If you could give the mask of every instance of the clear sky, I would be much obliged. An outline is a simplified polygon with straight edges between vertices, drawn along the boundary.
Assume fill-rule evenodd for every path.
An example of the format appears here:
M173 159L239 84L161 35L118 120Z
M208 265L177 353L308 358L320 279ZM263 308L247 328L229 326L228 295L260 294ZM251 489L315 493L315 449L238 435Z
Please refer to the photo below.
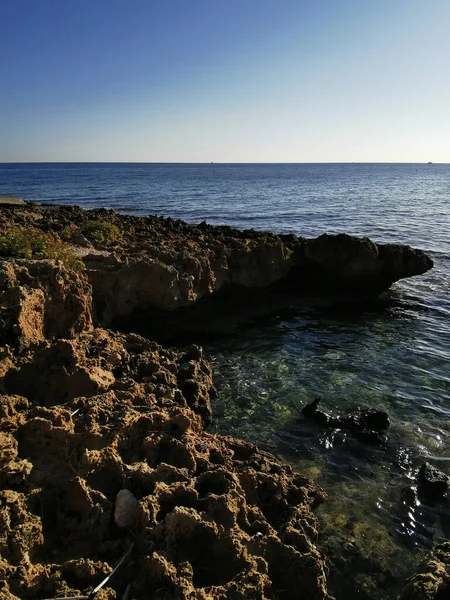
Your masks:
M450 0L0 0L0 162L28 161L290 162L427 162L450 162Z

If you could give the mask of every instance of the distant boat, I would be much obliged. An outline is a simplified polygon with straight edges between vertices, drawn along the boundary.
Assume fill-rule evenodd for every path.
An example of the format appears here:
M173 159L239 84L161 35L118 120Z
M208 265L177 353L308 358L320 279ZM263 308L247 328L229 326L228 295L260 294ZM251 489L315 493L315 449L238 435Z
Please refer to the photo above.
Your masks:
M426 164L433 164L431 161Z

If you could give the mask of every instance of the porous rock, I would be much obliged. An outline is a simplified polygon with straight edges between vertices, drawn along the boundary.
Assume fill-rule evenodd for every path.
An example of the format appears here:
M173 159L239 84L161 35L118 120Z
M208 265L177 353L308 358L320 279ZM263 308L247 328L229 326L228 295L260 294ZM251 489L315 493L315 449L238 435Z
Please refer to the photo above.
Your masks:
M450 478L444 473L426 461L421 466L417 475L417 489L419 497L422 501L429 502L435 502L440 500L445 496L448 491L450 482Z
M168 350L135 334L118 334L99 329L56 342L49 348L67 362L59 363L58 387L67 391L58 397L56 386L47 385L45 394L36 394L35 389L57 376L46 370L37 350L34 368L26 373L31 382L21 395L0 395L2 434L0 438L1 504L3 562L0 567L7 576L6 598L48 597L79 594L87 587L96 585L130 547L132 539L129 527L137 537L132 561L124 565L122 576L111 579L103 598L121 597L128 582L132 583L132 597L220 599L268 598L286 600L297 598L299 593L314 599L327 599L325 562L312 543L317 535L317 521L311 510L326 498L321 489L251 444L204 432L205 419L210 415L211 370L197 347L183 353ZM69 393L75 372L92 373L95 365L109 374L107 390L91 384L78 388L79 396ZM125 495L132 506L124 521L117 506ZM6 386L18 386L18 380L6 378ZM28 356L21 369L31 364ZM185 388L186 381L196 383Z
M375 244L372 240L343 234L333 235L324 234L310 241L293 235L278 236L268 232L240 231L227 226L216 227L203 223L197 226L169 218L120 215L114 211L102 209L87 211L71 206L38 206L30 203L25 207L3 207L0 213L0 224L29 225L57 235L71 228L75 231L71 244L76 244L79 235L91 221L117 228L119 238L107 244L92 240L92 252L83 256L86 274L93 289L93 300L98 322L106 326L118 319L126 319L135 314L186 308L227 288L237 291L247 288L278 288L302 294L320 291L329 294L335 291L377 293L388 288L394 281L426 272L433 266L432 260L423 252L407 246ZM39 300L30 298L29 304Z
M446 542L435 547L426 559L419 565L415 574L407 583L398 600L445 600L450 597L450 542Z
M24 347L35 346L43 341L72 336L92 328L92 296L90 286L85 275L66 268L63 264L48 260L16 260L14 261L0 261L0 306L1 316L0 345L5 344Z
M17 599L78 595L96 586L135 542L132 557L96 596L100 600L122 598L129 582L133 599L264 600L328 599L325 561L315 547L318 523L312 511L326 498L320 488L254 445L204 431L211 417L212 371L198 346L179 353L134 334L120 334L94 327L91 322L102 323L140 311L181 309L225 287L264 287L286 279L315 285L314 270L333 284L330 274L340 272L349 286L361 281L389 285L393 277L409 276L431 267L430 261L418 251L381 247L369 241L343 238L313 242L297 238L206 225L193 226L171 219L121 216L110 210L84 211L75 207L27 206L2 206L0 225L29 225L57 235L68 228L82 235L91 220L116 226L120 235L116 241L100 243L90 239L93 247L85 257L85 273L74 273L55 261L3 261L0 265L0 303L4 320L0 345L0 574L2 598ZM117 501L126 496L132 505L133 518L116 523Z

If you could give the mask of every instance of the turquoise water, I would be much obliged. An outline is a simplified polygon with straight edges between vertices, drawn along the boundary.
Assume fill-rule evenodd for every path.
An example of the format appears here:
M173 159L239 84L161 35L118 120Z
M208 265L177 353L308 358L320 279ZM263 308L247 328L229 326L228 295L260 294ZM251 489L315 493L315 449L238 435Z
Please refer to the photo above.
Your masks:
M218 395L214 407L214 429L256 442L317 479L327 490L330 500L318 510L324 532L319 544L333 560L331 582L339 598L392 598L422 552L450 534L450 509L447 502L431 507L418 504L404 490L413 484L418 466L426 459L450 475L450 165L102 165L0 165L0 193L59 203L76 203L88 208L103 206L134 214L163 214L195 222L202 221L313 237L325 232L344 232L371 237L374 241L405 243L425 249L435 261L435 268L426 275L397 283L377 307L331 311L298 310L275 315L269 321L256 323L230 336L209 343L205 348L213 362ZM387 409L392 422L385 444L370 447L339 431L326 432L302 419L301 408L315 397L321 397L325 410L344 412L357 404Z

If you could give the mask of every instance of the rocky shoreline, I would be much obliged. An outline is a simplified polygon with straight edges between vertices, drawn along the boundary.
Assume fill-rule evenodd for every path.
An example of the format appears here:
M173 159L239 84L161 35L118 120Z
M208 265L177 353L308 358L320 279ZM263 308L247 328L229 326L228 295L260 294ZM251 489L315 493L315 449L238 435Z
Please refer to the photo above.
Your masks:
M178 329L181 320L200 318L212 308L242 301L255 288L259 297L296 298L375 295L400 278L424 273L433 263L423 252L403 246L375 244L369 240L345 236L323 236L314 240L201 225L195 226L171 219L123 216L111 211L27 204L0 206L0 252L2 232L38 231L67 246L75 262L68 264L34 255L20 259L20 250L0 261L0 475L0 591L4 599L82 596L99 599L131 598L266 599L327 598L327 561L315 548L318 524L313 511L327 496L322 489L252 444L207 432L214 389L211 369L198 346L173 351L135 333L117 333L105 328L146 318L150 326L160 320L166 328ZM436 550L440 562L429 560L441 579L432 587L422 570L404 591L404 598L442 598L448 587L450 554L446 548ZM95 592L118 563L118 571Z

